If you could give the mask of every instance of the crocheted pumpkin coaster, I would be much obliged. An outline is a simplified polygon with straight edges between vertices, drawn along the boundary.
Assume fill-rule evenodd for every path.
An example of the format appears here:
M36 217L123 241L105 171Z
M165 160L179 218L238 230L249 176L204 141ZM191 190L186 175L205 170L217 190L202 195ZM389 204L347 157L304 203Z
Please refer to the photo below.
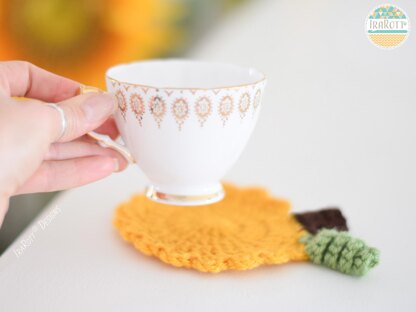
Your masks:
M192 268L206 272L218 272L230 269L244 270L253 268L263 264L277 264L293 261L308 260L307 255L299 239L306 234L302 227L289 212L289 203L283 200L272 198L262 189L254 188L238 188L226 183L225 188L226 197L221 201L211 205L192 207L173 206L156 203L147 199L144 195L133 196L129 202L123 204L117 209L114 223L124 239L131 242L137 249L146 254L156 256L165 262L175 266Z
M346 245L346 238L340 239L341 247L334 238L328 239L327 232L320 240L321 229L330 228L347 229L345 219L340 212L333 209L304 214L291 215L289 210L290 206L287 201L271 197L263 188L239 188L229 184L224 184L226 197L220 202L206 206L188 207L166 205L151 201L142 194L135 195L127 202L122 204L117 208L114 220L114 224L123 238L144 254L154 256L173 266L191 268L205 272L218 272L231 269L238 270L248 270L264 264L280 264L293 261L305 261L310 260L315 263L325 265L348 274L361 275L368 271L370 264L374 266L377 261L367 262L350 257L355 255L354 244ZM337 265L338 254L334 254L334 250L342 254L342 270ZM348 265L358 267L348 272ZM336 230L329 235L336 236ZM325 259L331 250L331 257ZM315 236L309 234L318 232Z

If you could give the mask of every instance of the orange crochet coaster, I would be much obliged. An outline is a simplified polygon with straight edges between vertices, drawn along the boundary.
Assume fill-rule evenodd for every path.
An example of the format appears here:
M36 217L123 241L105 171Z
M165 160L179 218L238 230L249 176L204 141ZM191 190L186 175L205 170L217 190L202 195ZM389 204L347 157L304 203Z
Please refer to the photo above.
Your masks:
M143 194L135 195L127 202L120 205L115 212L114 224L124 239L133 244L135 248L147 255L152 255L173 266L191 268L205 272L218 272L231 269L238 270L244 270L251 269L264 264L279 264L291 261L304 261L309 260L303 245L298 240L307 233L303 228L289 212L290 206L287 201L271 197L264 189L256 188L241 188L225 183L226 198L220 202L211 205L192 207L173 206L161 204L148 200Z

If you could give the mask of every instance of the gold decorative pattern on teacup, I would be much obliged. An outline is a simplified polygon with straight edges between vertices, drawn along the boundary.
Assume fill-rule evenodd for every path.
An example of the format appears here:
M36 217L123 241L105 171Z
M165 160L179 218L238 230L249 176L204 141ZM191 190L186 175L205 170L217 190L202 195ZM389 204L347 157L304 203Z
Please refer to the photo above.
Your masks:
M262 92L263 84L257 84L253 86L246 86L242 88L223 88L213 89L203 92L198 89L191 91L184 89L178 89L150 88L132 85L126 91L122 84L113 83L117 86L113 90L117 97L120 111L124 120L127 120L127 111L131 110L141 127L146 118L154 118L159 129L164 120L168 118L173 120L181 131L185 123L192 120L198 123L201 128L206 126L208 119L220 119L224 127L234 115L238 115L242 121L249 114L254 117L261 104ZM219 114L214 113L215 109Z
M122 115L124 120L126 120L126 116L127 106L125 96L121 90L118 90L115 94L118 102L118 106Z
M110 79L110 81L113 87L116 88L114 87L121 85L119 84L121 83L116 80Z
M133 93L130 98L130 106L136 117L139 122L140 126L142 126L142 122L143 116L145 112L145 107L144 102L142 98L139 94L135 93Z
M246 92L241 95L238 106L241 118L243 119L245 116L250 106L250 97L248 93Z
M182 126L186 119L188 118L189 114L189 106L187 101L183 98L180 98L176 99L172 106L172 112L175 119L178 125L180 131L182 128Z
M150 112L153 116L159 128L160 128L161 123L166 113L166 104L164 100L159 96L153 96L150 100L149 106L149 110Z
M253 104L253 115L256 112L261 102L261 91L262 90L258 89L255 94Z
M175 90L164 90L167 96L170 97L174 91Z
M200 123L200 124L202 128L204 124L210 114L211 114L212 110L212 105L211 101L208 97L204 96L199 98L198 98L195 103L195 109L194 109Z
M225 126L226 122L233 111L233 107L234 105L233 100L231 96L224 96L221 100L219 104L218 111L223 122L223 126Z

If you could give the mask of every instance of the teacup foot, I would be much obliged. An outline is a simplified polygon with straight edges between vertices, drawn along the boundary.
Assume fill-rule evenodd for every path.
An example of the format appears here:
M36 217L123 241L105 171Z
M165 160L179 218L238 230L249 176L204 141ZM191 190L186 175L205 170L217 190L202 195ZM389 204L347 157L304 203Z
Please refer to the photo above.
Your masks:
M146 197L156 202L172 205L185 206L196 206L212 204L221 201L224 197L225 194L222 185L219 183L212 188L208 188L212 191L206 194L190 195L184 195L172 194L172 192L164 192L162 188L152 185L147 186L145 192Z

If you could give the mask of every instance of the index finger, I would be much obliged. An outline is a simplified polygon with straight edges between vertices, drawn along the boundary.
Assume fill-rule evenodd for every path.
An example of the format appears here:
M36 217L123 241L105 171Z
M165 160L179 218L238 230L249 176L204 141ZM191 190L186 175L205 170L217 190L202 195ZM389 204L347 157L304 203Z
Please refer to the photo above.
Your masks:
M65 78L42 69L28 62L20 61L8 61L6 62L0 62L0 92L8 96L27 97L49 102L59 102L79 94L79 83L67 78Z

